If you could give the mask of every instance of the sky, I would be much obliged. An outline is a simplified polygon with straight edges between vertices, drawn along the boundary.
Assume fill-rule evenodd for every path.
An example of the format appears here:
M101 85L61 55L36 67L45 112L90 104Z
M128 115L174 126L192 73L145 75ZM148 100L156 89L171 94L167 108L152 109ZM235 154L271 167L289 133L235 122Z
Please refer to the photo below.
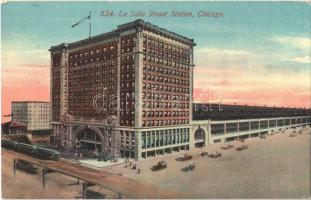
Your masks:
M50 77L50 55L48 49L52 46L65 42L73 42L88 37L88 23L83 23L74 28L70 28L72 24L87 16L90 10L92 11L92 36L116 29L118 25L132 21L139 18L189 38L193 38L197 45L194 49L194 97L197 102L201 101L257 105L296 107L310 107L310 79L311 75L310 60L310 25L311 11L310 4L302 2L11 2L1 5L1 64L2 114L10 114L10 101L15 100L40 100L49 101ZM119 12L130 12L144 11L147 15L150 11L179 11L192 12L194 17L150 17L132 16L122 17L118 16ZM196 16L199 11L223 13L217 18ZM112 11L116 16L100 16L103 10ZM9 120L2 117L2 121Z

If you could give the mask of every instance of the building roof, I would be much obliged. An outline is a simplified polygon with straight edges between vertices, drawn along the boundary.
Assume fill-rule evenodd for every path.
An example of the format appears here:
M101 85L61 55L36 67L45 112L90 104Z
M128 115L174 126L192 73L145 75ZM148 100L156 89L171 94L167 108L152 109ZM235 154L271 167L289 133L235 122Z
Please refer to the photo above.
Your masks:
M256 106L240 105L218 104L206 104L195 103L193 106L193 120L225 120L244 119L267 118L287 117L302 116L311 116L311 109L303 108L294 108L278 107Z
M0 125L3 127L26 127L26 125L19 122L13 121L8 121L10 122L5 122Z
M45 101L13 101L10 103L49 103L51 102Z
M89 43L90 42L96 42L105 39L109 39L114 38L118 36L120 32L128 30L135 28L141 27L155 33L163 35L165 37L173 39L189 45L195 46L194 40L178 34L167 30L158 26L152 24L141 19L139 19L134 21L120 25L115 30L85 39L71 43L63 43L59 45L53 46L50 49L50 51L63 49L64 48L69 48L69 49L85 45Z

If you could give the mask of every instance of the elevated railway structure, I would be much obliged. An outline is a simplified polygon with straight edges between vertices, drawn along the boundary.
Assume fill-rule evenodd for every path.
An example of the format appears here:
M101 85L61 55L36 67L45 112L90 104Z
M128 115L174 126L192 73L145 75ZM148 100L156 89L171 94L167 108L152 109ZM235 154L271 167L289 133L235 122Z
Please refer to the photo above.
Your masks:
M16 168L16 164L17 160L22 160L39 167L42 168L42 183L43 187L46 187L46 184L48 172L57 172L75 178L80 182L81 179L82 183L82 190L83 198L86 198L87 187L97 185L111 191L115 192L119 198L142 198L146 199L155 198L163 198L168 199L175 198L187 198L182 194L173 192L158 188L152 185L111 173L100 170L85 167L78 164L67 161L62 159L57 161L51 160L46 160L38 159L28 155L9 150L2 149L2 156L10 156L13 160L13 170L15 175Z

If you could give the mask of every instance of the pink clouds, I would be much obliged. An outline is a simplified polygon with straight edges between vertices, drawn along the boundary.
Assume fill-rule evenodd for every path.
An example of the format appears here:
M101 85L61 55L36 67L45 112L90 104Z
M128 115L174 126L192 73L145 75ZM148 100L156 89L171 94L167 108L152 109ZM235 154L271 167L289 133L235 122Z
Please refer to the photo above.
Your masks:
M44 101L49 101L50 92L49 91L49 67L46 65L25 65L18 67L3 67L2 70L2 106L1 104L2 111L2 115L11 113L11 101L25 100ZM11 119L5 118L1 117L2 121L7 121Z
M225 83L225 85L218 87L217 90L205 90L201 88L194 88L194 101L200 102L204 101L213 102L219 102L233 104L235 103L243 105L246 104L250 105L265 106L263 105L272 106L298 107L310 107L310 94L304 93L303 89L296 88L294 87L290 88L268 89L261 89L247 90L243 91L240 87L233 84L228 87ZM204 93L203 97L200 95Z
M49 86L45 85L29 83L23 83L25 84L2 85L2 106L1 104L2 110L2 115L9 114L11 113L11 101L16 101L20 100L22 101L26 100L45 101L49 101ZM11 119L7 118L3 118L2 116L2 121L8 121Z
M265 68L259 66L251 68L239 67L212 67L209 63L209 67L203 66L195 67L194 72L194 101L200 102L201 101L232 103L254 105L280 106L295 107L310 107L310 101L311 97L310 92L310 77L306 74L300 71L285 74L278 72L269 71Z

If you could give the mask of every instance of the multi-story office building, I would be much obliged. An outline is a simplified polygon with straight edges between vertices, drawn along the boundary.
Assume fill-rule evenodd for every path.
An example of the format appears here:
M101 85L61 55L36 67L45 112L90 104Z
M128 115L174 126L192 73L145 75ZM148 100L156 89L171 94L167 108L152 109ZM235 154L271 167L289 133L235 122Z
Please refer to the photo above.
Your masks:
M191 97L193 85L193 49L195 45L192 39L187 38L140 20L136 21L119 26L116 30L96 36L86 40L51 47L51 76L52 118L55 137L58 143L69 148L90 148L138 158L145 155L151 144L157 141L159 145L153 149L163 152L164 146L169 146L168 151L181 148L189 149L189 138L192 116L192 101Z
M47 130L52 128L50 123L51 121L50 106L50 102L30 101L13 101L11 104L12 117L12 121L20 122L21 123L26 125L28 131L43 130Z
M140 20L138 20L119 26L116 30L83 40L72 43L65 43L51 47L51 93L52 123L56 143L70 149L81 148L110 152L111 154L139 158L168 153L173 151L186 150L193 147L218 142L221 136L221 141L226 141L226 137L237 137L226 134L237 129L237 136L252 134L251 130L245 131L255 123L260 123L261 119L252 119L257 122L244 121L239 124L239 119L229 124L224 121L213 121L209 118L192 121L193 115L193 102L192 98L193 84L193 49L195 45L193 40ZM286 125L290 127L310 123L309 116L302 115L298 123ZM277 120L278 126L270 126L261 131L270 131L279 127L282 119L274 119L272 123ZM224 130L224 135L215 135L218 129Z

